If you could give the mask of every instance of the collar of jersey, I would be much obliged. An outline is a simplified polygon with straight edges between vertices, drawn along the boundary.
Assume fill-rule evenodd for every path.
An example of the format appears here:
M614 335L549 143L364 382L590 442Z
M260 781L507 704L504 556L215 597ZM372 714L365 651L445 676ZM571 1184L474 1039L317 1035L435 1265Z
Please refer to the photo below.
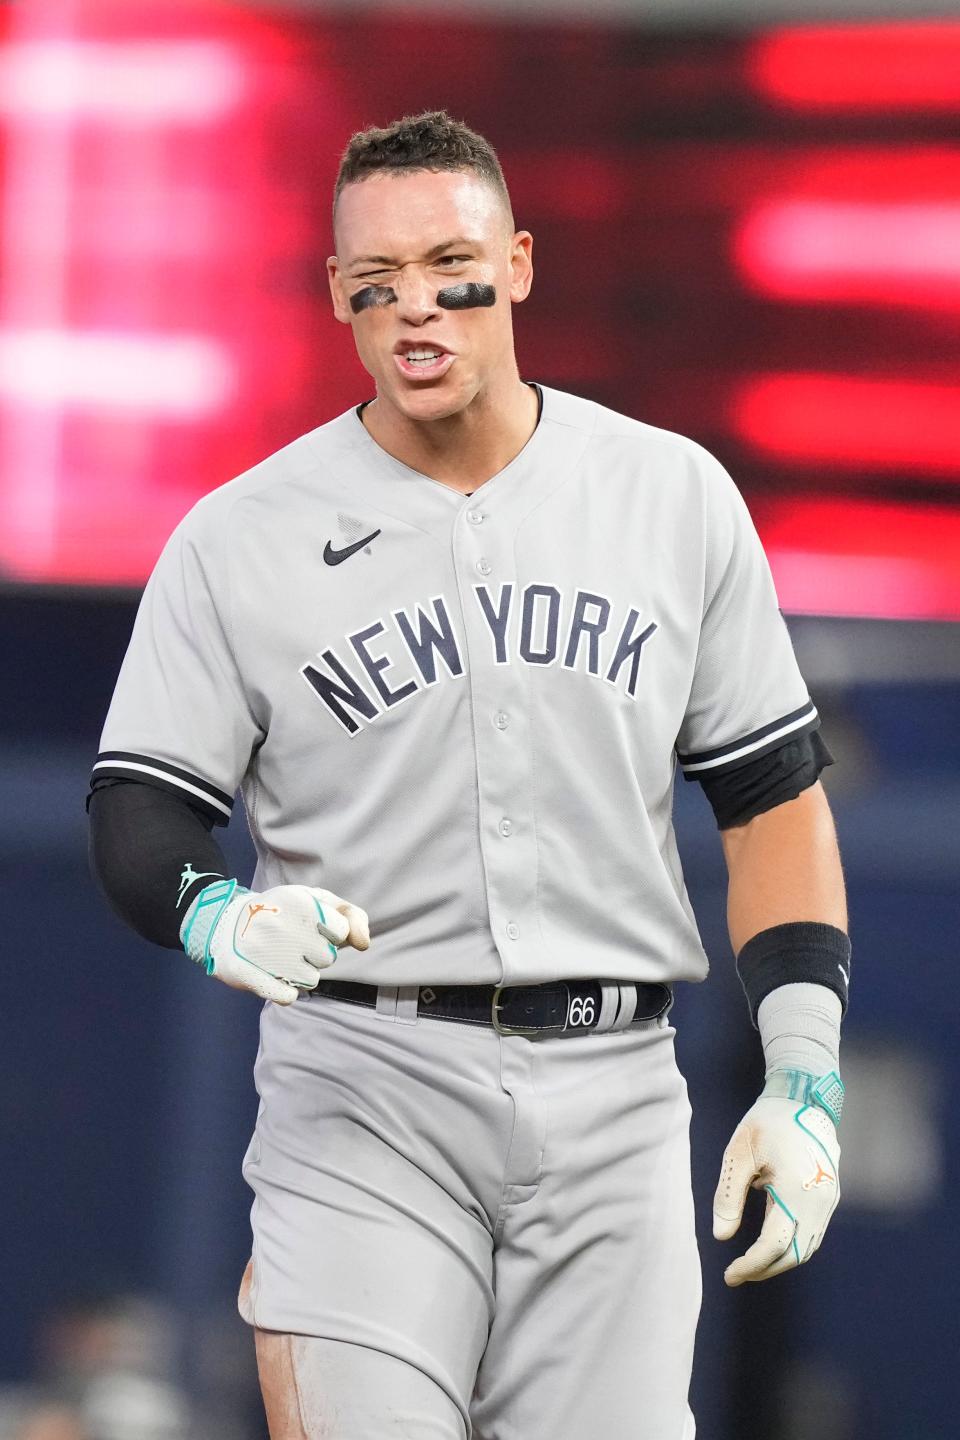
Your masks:
M456 490L447 484L419 471L393 456L381 446L368 431L361 418L361 412L372 401L364 401L349 412L354 423L354 432L359 431L361 443L365 442L369 452L374 452L396 474L422 481L426 481L451 497L452 502L459 504L469 498L467 494ZM536 390L538 398L538 413L536 426L527 442L510 462L469 494L474 496L481 490L485 491L496 482L516 469L524 469L532 453L540 448L542 432L545 428L542 422L548 409L544 388L536 382L528 382Z
M527 444L505 468L473 492L472 498L401 463L375 442L353 408L303 437L332 483L332 493L339 498L348 491L352 505L365 504L374 529L381 516L390 516L402 526L432 534L443 545L449 547L451 524L480 501L487 505L495 501L498 513L514 527L576 474L595 428L599 406L561 391L541 387L543 395L542 419Z

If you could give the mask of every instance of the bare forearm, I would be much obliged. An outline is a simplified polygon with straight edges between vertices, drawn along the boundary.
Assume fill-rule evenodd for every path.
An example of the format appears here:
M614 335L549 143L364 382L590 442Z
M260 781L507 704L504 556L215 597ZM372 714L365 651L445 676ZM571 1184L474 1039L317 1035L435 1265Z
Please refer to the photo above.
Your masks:
M844 884L834 824L822 785L818 781L792 800L783 803L741 825L720 832L729 876L727 915L731 944L736 955L754 935L772 926L797 921L818 921L847 930L847 913Z

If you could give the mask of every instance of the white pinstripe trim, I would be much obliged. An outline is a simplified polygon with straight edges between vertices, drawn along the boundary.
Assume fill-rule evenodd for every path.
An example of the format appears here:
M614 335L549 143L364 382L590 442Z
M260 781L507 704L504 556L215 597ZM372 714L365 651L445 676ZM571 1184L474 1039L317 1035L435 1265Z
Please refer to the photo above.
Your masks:
M795 721L776 730L751 743L711 760L685 764L681 763L681 768L685 774L714 768L726 764L732 760L751 753L788 734L807 725L819 715L813 706L810 711Z
M231 807L216 799L203 789L169 773L165 770L138 762L109 760L99 761L92 767L94 772L100 769L113 769L140 772L152 775L187 791L213 806L229 817L232 812Z

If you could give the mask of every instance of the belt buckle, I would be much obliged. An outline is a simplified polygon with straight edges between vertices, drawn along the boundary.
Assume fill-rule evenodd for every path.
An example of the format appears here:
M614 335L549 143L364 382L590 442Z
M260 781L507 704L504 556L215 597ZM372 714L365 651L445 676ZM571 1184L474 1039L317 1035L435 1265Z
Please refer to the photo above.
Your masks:
M540 1029L536 1027L532 1028L514 1027L502 1024L499 1018L499 1012L500 1008L499 999L504 989L515 987L500 985L494 988L491 1004L491 1020L493 1027L498 1034L508 1036L517 1036L532 1037L541 1033Z

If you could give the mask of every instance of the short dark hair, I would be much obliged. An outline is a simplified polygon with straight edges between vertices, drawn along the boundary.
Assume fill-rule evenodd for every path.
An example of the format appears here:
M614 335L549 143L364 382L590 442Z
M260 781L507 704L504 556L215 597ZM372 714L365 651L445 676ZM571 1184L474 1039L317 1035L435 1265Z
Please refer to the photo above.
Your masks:
M353 134L342 156L334 190L334 212L342 190L347 186L380 171L473 171L500 193L512 222L512 209L506 184L496 152L486 139L441 109L403 117L385 128L371 127Z

